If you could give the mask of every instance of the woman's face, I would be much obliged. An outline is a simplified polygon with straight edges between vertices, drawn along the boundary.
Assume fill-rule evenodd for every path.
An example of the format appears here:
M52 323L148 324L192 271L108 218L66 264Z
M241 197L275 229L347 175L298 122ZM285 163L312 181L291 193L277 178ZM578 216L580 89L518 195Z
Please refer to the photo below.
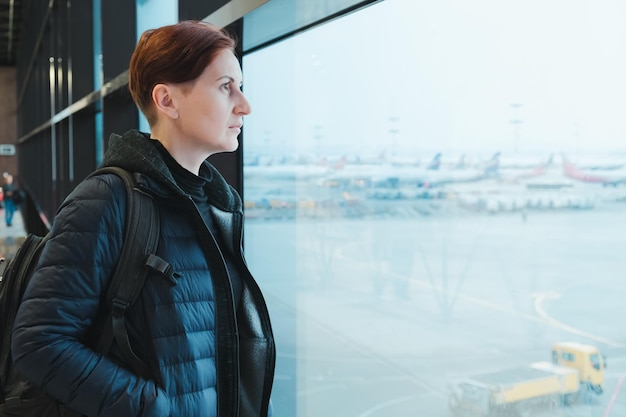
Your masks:
M230 50L223 50L217 54L198 79L192 84L176 87L175 90L178 118L175 123L177 127L179 139L185 141L187 145L199 152L211 154L220 152L237 150L238 144L237 138L241 130L244 116L249 114L251 110L249 103L241 91L242 75L238 60Z

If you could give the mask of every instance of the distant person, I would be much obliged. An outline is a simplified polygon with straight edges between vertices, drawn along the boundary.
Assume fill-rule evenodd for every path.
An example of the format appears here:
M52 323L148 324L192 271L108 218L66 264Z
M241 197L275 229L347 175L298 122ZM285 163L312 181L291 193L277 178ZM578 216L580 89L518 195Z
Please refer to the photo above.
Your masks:
M185 21L145 32L140 38L129 64L129 91L150 124L150 134L131 130L122 136L112 135L102 164L106 166L118 166L136 173L140 189L152 195L160 216L160 239L156 255L169 263L176 274L167 279L152 272L127 320L132 346L149 365L154 377L145 379L134 374L116 348L110 357L102 357L87 345L85 336L99 330L94 324L122 246L126 201L124 184L116 175L106 174L84 180L62 204L54 220L50 236L18 312L12 339L12 350L16 368L25 377L71 409L86 416L199 417L264 417L271 415L270 398L274 377L275 349L268 311L261 292L247 267L242 250L243 216L241 197L206 159L212 154L237 150L243 119L252 109L241 91L242 75L232 38L214 26L199 21Z
M14 214L16 210L16 205L14 199L15 187L13 183L13 176L6 172L3 175L3 187L2 185L4 207L5 211L5 218L6 226L10 228L13 224L13 220Z

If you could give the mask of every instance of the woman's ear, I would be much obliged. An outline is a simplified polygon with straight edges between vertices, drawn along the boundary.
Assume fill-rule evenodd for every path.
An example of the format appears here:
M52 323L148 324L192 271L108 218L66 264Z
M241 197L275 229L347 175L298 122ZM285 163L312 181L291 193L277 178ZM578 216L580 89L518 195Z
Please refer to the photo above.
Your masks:
M167 116L174 119L178 118L178 114L175 102L172 95L172 87L166 84L158 84L153 87L152 93L152 99L158 112Z

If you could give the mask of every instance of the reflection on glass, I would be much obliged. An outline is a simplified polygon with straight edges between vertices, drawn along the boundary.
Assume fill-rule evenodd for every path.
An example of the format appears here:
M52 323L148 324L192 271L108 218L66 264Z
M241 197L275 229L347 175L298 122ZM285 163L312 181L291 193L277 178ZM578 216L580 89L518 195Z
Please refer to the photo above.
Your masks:
M247 257L266 294L274 322L279 356L274 398L275 416L319 417L324 416L386 417L467 415L608 416L625 414L626 336L619 311L625 297L626 243L626 76L626 6L619 2L561 1L437 1L387 0L244 57L245 90L254 110L246 121L244 184Z

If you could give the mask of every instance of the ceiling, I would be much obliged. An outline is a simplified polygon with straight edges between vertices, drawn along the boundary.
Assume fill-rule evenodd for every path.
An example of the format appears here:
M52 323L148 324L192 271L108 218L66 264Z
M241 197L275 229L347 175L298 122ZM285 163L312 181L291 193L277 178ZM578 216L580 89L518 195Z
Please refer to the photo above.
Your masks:
M15 66L17 47L20 35L22 10L22 4L23 0L0 0L0 66Z

